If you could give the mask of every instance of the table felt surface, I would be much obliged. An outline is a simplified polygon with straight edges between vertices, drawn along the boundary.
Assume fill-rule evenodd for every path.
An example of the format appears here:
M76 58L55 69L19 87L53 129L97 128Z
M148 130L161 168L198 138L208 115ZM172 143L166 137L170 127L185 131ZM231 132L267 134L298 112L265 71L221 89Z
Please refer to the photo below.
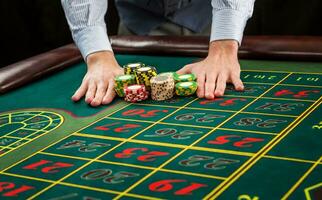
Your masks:
M62 71L0 96L0 199L28 198L33 199L77 199L88 197L92 199L208 199L236 199L240 200L253 199L321 199L322 175L321 171L322 135L321 111L322 63L245 60L241 60L242 71L241 77L246 87L245 92L235 92L230 85L223 98L212 100L199 99L194 96L158 102L149 100L141 103L127 103L117 98L111 105L94 108L87 105L82 101L74 103L69 99L79 85L85 73L86 68L85 63L76 64ZM158 72L175 71L186 64L200 60L194 57L177 57L130 55L116 55L120 65L132 62L142 62L156 67Z

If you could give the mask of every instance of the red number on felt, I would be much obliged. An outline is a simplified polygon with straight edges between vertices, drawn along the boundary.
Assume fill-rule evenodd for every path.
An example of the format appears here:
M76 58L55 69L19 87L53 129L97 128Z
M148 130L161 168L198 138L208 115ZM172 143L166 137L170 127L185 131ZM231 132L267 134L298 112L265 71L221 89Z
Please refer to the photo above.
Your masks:
M107 131L111 129L109 127L119 124L121 123L119 122L114 122L116 123L107 124L100 126L95 127L95 130Z
M38 167L45 165L50 163L52 165L50 166L49 166L41 168L41 172L46 173L56 173L60 171L56 169L72 167L74 165L72 164L60 162L53 163L52 161L44 160L40 160L39 162L33 163L29 165L23 167L23 169L33 170L37 170Z
M186 180L178 179L173 179L169 180L163 180L152 183L149 185L149 189L152 191L157 192L165 192L169 191L173 189L173 183L187 182ZM198 183L191 183L189 186L185 187L174 192L175 195L191 195L193 191L194 191L202 187L207 187L207 185Z
M206 100L202 101L198 104L203 105L211 104L218 101L224 101L218 104L221 106L227 106L234 105L236 101L246 101L246 99L242 98L234 98L225 100L222 98L216 98L212 100Z
M253 146L252 143L261 142L265 140L261 138L257 138L245 137L247 138L242 138L242 139L233 143L233 146L238 147L251 147ZM209 141L206 143L211 144L218 144L216 145L226 144L233 141L229 140L229 138L241 138L241 136L237 135L225 135L223 136L219 136L214 140Z
M209 144L225 144L230 142L231 141L227 139L230 138L234 138L239 137L237 138L241 137L237 135L223 135L225 136L220 136L215 139L216 140L208 141Z
M261 142L265 140L261 138L245 138L242 140L234 143L235 148L236 147L252 147L253 145L251 143Z
M23 185L20 187L15 189L14 190L15 184L10 182L0 182L0 192L3 192L2 196L9 197L17 197L19 194L29 190L34 189L34 187L25 185ZM14 189L12 190L10 191L4 192L5 190L11 190L9 189Z
M117 158L129 158L133 155L135 155L135 153L134 152L139 150L145 152L149 150L146 148L129 148L124 150L120 153L116 153L115 156Z
M162 112L166 113L167 112L169 111L167 110L155 110L145 111L145 109L131 109L133 110L129 110L122 113L123 116L133 116L138 115L145 118L153 117L157 115L157 113Z
M114 128L114 132L120 133L123 132L128 132L130 128L131 129L141 127L141 125L135 124L125 124L119 127ZM110 127L120 124L120 122L114 122L116 123L107 124L102 126L98 126L94 128L96 129L94 130L107 131L111 129Z
M204 100L199 102L200 105L204 105L211 104L215 102L223 100L223 98L214 98L216 99L208 100Z
M128 132L130 128L131 129L137 128L142 126L141 125L135 124L126 124L121 127L117 128L114 129L115 132Z
M170 154L168 152L152 151L150 153L149 151L146 155L138 156L138 158L136 158L140 161L146 162L150 162L156 160L156 157L165 156Z
M146 154L138 156L137 159L138 160L144 162L148 162L153 161L157 158L155 157L165 156L169 154L168 152L155 151L151 151L149 152L148 153L149 149L145 148L129 148L124 150L120 153L116 153L114 156L117 158L129 158L134 155L136 155L135 151L148 152L146 153Z

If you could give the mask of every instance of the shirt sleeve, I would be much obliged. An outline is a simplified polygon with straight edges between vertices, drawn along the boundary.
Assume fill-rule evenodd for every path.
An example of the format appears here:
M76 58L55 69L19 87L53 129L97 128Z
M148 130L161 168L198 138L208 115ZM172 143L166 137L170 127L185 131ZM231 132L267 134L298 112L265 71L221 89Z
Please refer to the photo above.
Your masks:
M242 39L245 26L248 19L252 16L254 5L255 0L212 0L213 13L211 33L210 41L218 40L231 39L238 41L239 44L241 44Z
M84 59L86 60L86 58L89 54L100 51L112 51L111 44L110 44L106 29L106 25L104 19L107 10L108 2L107 0L61 0L62 4L72 35L74 41L78 47Z

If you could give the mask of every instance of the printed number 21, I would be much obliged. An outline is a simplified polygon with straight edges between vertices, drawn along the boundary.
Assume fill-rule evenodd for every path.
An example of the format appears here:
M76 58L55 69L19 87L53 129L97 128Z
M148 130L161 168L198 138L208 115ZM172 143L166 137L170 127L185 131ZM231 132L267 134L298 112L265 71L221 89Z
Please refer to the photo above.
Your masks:
M41 166L50 164L49 166L43 167L41 168L41 172L46 173L56 173L60 171L57 169L71 167L74 165L72 164L60 162L57 162L53 163L52 161L44 160L40 160L39 162L33 163L29 165L23 167L23 169L32 170L36 170Z

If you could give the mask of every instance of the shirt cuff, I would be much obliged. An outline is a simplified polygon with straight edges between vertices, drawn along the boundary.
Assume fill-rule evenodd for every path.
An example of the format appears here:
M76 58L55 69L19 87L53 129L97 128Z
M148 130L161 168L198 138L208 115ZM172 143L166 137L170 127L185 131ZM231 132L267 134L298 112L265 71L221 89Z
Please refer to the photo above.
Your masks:
M243 33L247 20L247 16L241 12L236 10L228 9L221 9L223 10L219 10L213 11L213 17L212 24L210 41L232 39L238 41L239 45L241 44Z
M87 56L95 52L104 51L112 51L112 49L106 30L106 28L102 26L90 26L78 31L74 32L73 36L74 40L80 51L85 61L86 61Z

